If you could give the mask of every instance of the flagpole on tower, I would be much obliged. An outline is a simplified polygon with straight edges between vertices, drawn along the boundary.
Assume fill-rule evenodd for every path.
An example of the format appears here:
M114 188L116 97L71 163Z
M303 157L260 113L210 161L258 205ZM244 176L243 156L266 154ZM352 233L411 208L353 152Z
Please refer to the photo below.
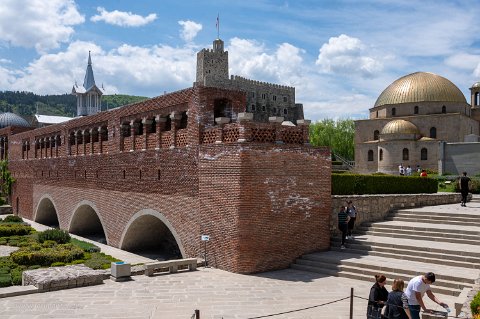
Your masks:
M220 23L219 20L219 14L217 14L216 26L217 32L217 39L220 39L219 34Z

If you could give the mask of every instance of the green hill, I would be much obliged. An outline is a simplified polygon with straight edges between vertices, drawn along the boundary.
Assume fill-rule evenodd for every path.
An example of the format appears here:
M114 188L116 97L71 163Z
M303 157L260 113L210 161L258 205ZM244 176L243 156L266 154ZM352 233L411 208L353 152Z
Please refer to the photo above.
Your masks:
M48 115L69 116L71 117L76 115L76 97L70 94L56 95L38 95L31 92L9 91L0 91L0 112L12 112L28 118L34 115L38 108L38 114ZM124 95L104 95L102 98L102 110L109 109L149 99L147 97Z

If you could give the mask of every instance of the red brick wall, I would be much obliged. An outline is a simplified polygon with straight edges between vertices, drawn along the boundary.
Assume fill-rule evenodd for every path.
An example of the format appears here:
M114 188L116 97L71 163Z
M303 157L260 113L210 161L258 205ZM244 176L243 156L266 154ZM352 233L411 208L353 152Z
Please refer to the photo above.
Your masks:
M245 93L201 86L158 97L140 103L59 124L12 135L9 139L9 167L17 181L14 185L12 197L15 212L17 197L19 202L18 213L32 220L42 198L50 197L59 215L60 228L68 229L74 213L80 204L86 203L96 210L105 230L108 243L113 246L121 246L121 237L133 215L147 208L162 213L178 235L186 257L203 257L203 243L199 240L202 234L212 235L212 240L208 244L214 266L230 271L248 273L287 267L295 258L304 253L327 248L329 243L330 195L330 158L328 150L301 145L265 143L199 144L203 130L214 126L213 111L215 99L230 99L234 118L245 108ZM121 151L120 127L122 123L154 116L167 116L173 111L182 112L188 109L188 127L182 131L181 147L154 149L157 141L148 136L148 149L142 151L146 135L135 136L137 146L133 152L129 147ZM108 141L103 142L104 154L90 154L90 143L83 156L83 144L72 146L72 156L67 156L68 137L73 132L100 126L108 126ZM58 157L46 158L35 158L35 139L54 135L62 137ZM25 139L30 141L29 159L22 159L22 143ZM173 136L175 129L164 134Z

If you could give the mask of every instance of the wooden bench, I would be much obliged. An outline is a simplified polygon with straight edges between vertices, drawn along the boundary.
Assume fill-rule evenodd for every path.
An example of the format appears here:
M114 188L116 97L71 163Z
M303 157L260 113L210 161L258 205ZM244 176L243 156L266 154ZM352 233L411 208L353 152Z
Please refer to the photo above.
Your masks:
M189 271L196 270L197 264L197 258L188 258L186 259L179 259L175 260L161 261L146 263L144 266L146 276L151 276L160 269L168 268L170 273L177 273L179 266L188 266Z

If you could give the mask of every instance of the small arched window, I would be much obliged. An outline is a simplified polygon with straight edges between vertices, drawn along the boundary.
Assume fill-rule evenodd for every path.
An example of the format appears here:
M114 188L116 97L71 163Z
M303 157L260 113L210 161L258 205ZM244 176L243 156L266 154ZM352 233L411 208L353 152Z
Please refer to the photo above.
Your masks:
M374 140L379 140L379 132L380 131L376 130L374 132Z
M422 148L421 151L421 160L427 160L428 158L428 152L426 148Z
M379 161L383 161L383 149L380 149L379 154Z
M416 106L414 108L414 114L418 114L419 112L419 108L420 107Z
M396 115L396 108L395 107L391 109L393 110L391 112L393 117L394 116Z
M446 106L442 106L442 113L444 113L445 115L446 111Z
M368 153L368 161L373 161L374 159L373 160L374 155L373 157L374 153L373 155L373 150L369 150Z
M430 138L436 138L437 136L437 134L436 127L431 127L430 130Z
M409 150L406 148L404 148L402 152L402 158L404 161L409 160Z

